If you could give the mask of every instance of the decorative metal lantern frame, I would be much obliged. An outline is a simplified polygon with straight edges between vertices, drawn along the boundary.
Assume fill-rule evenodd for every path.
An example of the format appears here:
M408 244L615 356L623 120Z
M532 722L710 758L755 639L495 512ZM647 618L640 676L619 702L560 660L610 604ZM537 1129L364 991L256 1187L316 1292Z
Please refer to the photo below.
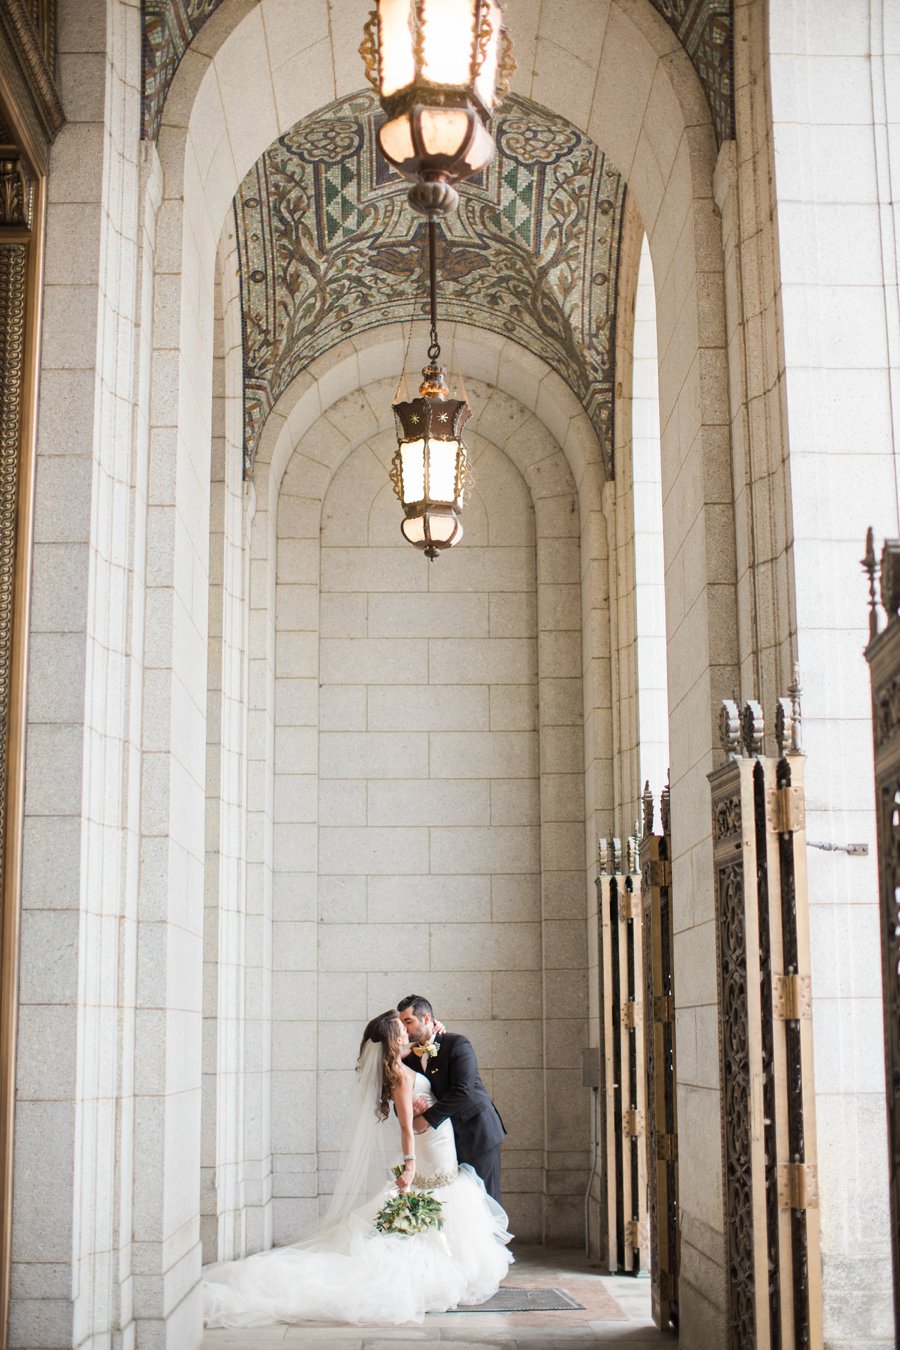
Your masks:
M424 214L442 213L455 207L459 198L452 184L481 170L493 157L494 143L486 124L506 90L516 67L499 0L376 0L360 48L369 81L378 93L387 119L377 135L383 155L403 176L416 182L408 197L413 207Z
M468 457L461 438L462 429L471 412L465 400L450 399L443 370L434 363L423 369L423 381L417 398L394 405L398 444L392 463L391 480L405 513L401 528L405 538L433 561L440 550L451 547L462 538L463 529L458 515L463 507L470 476Z

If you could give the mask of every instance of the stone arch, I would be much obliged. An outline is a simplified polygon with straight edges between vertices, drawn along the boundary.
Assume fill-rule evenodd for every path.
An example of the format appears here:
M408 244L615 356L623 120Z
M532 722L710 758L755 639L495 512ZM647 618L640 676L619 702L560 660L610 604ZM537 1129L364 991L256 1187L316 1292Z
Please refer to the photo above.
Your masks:
M733 527L728 462L728 426L721 244L712 193L715 140L706 103L681 46L646 0L613 0L594 15L589 30L565 22L528 36L537 49L554 49L555 66L538 61L527 94L584 129L621 167L649 237L657 295L665 512L675 881L693 901L685 929L676 939L697 969L713 967L715 947L704 778L712 763L714 710L735 679ZM172 428L177 486L209 476L205 456L213 260L220 228L237 183L263 147L313 106L356 88L355 53L340 46L321 92L297 78L279 85L271 66L259 9L253 9L205 62L194 99L168 106L158 145L162 182L155 263L158 296L172 302L160 307L161 345L174 331L178 340L154 353L156 378L150 412L151 430ZM719 1088L704 1083L690 1086L686 1103L696 1145L719 1124ZM587 563L580 582L601 607L606 553L603 513L589 510L590 490L579 501L593 531L588 556L603 556L599 571ZM684 1009L687 1017L714 1018L714 993L700 980ZM703 1198L697 1250L711 1251L722 1232ZM261 94L250 108L241 96L249 81ZM183 531L187 555L197 547L190 529ZM556 414L548 401L541 413L551 422ZM259 481L255 490L272 492L272 482ZM599 640L598 666L609 659ZM710 1279L718 1262L707 1257Z
M543 29L523 34L525 45L546 43L567 58L557 62L555 81L538 61L527 94L570 119L609 153L624 175L649 238L657 295L667 572L670 577L669 639L672 649L673 793L693 791L711 764L715 708L735 680L733 535L727 466L729 437L721 237L712 191L715 139L706 99L677 37L646 0L614 0L599 9L587 29L545 16ZM240 179L261 149L324 97L337 98L356 86L353 43L343 35L325 89L313 95L311 81L288 82L295 92L288 101L271 63L262 13L258 8L242 19L212 55L196 54L205 72L193 61L176 76L159 139L167 196L191 249L197 236L216 234ZM239 53L242 89L249 78L261 94L249 109L233 79ZM699 720L705 728L702 750L686 748ZM196 80L194 103L188 107L177 90ZM160 263L179 272L178 257ZM580 78L571 77L575 57Z
M387 495L387 468L394 442L390 403L394 380L383 379L367 386L356 361L363 353L349 353L336 365L323 358L320 387L301 379L275 409L275 422L261 451L260 491L251 587L272 634L265 644L300 664L287 676L276 655L273 690L278 740L305 756L271 762L276 802L301 785L304 802L311 798L302 781L315 782L319 687L328 674L316 665L319 532L324 549L329 528L320 518L323 504L345 476L346 465L364 455L371 471L356 463L353 489L342 495L345 510L389 512L396 549L379 547L373 556L396 577L396 569L421 571L424 562L400 541L398 507ZM472 380L469 397L482 411L472 443L477 472L482 455L506 464L534 508L534 553L541 585L536 588L540 726L533 739L549 769L540 783L542 837L539 908L543 967L537 973L558 1012L543 1028L555 1044L574 1046L583 1038L587 971L584 959L585 862L591 851L584 840L583 710L594 698L586 691L598 673L589 667L582 703L580 526L577 489L569 462L548 428L510 395ZM295 952L301 971L310 965L302 934L315 912L307 908L317 889L316 839L311 822L275 820L273 921L284 926L277 943L284 975L285 953ZM315 1140L302 1129L293 1144L289 1125L273 1139L276 1241L308 1222L317 1205L292 1196L290 1177L298 1173L296 1151L315 1151ZM555 1117L553 1103L565 1101L561 1080L578 1066L536 1063L538 1096L532 1105L541 1120L548 1111L555 1136L570 1137L570 1151L580 1159L585 1149L584 1122ZM572 1241L582 1201L540 1200L535 1192L519 1216L520 1230L533 1237ZM289 1059L281 1063L284 1041L273 1041L274 1117L293 1118L280 1093L297 1094L298 1070L292 1058L304 1028L291 1027ZM453 559L464 593L476 582L480 548L477 529ZM596 438L591 428L593 467L586 458L587 443L569 439L569 451L583 480L598 468ZM342 364L356 371L347 391L327 380ZM295 604L302 633L282 632ZM315 1094L315 1072L299 1074L307 1093ZM364 349L379 367L379 334ZM552 1180L549 1193L567 1191L565 1175ZM497 586L518 588L514 572ZM263 553L266 541L277 550L277 561ZM258 650L250 658L262 667L266 657ZM578 404L572 420L587 422ZM506 434L503 452L492 442ZM250 687L266 687L251 675Z

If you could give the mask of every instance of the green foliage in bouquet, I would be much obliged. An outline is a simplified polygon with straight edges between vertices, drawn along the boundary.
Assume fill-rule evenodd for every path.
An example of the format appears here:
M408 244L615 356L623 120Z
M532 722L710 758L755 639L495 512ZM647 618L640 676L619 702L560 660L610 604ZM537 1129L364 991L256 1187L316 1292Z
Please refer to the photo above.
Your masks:
M442 1205L429 1191L409 1191L391 1196L376 1216L374 1230L378 1233L395 1233L403 1235L412 1235L443 1227ZM395 1177L399 1175L403 1168L396 1167L394 1171Z

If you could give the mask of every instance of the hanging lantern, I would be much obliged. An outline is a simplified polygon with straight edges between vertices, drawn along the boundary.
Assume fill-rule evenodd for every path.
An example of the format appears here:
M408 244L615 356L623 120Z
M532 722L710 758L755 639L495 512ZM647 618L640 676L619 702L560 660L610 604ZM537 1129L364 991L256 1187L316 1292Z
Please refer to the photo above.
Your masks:
M367 22L360 50L369 80L378 93L387 119L377 135L385 158L416 185L409 192L410 204L423 214L442 213L455 207L459 199L453 183L480 171L493 157L494 143L487 126L491 114L504 95L516 67L499 0L378 0Z
M433 363L423 368L423 380L417 399L393 404L399 445L392 462L391 479L404 511L401 531L406 539L433 561L441 550L451 547L462 538L463 530L459 517L464 501L469 475L468 457L460 433L471 412L466 401L449 398L444 369Z

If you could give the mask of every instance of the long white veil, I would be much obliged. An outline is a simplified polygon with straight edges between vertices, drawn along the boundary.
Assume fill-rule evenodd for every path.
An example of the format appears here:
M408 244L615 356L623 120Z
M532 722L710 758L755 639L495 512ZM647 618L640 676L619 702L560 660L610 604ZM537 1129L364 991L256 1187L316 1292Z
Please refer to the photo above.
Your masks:
M366 1041L357 1065L348 1134L333 1194L318 1231L328 1231L339 1225L358 1207L383 1190L391 1181L390 1168L399 1158L399 1135L396 1123L390 1116L384 1121L375 1113L380 1101L383 1069L383 1046L379 1043Z

